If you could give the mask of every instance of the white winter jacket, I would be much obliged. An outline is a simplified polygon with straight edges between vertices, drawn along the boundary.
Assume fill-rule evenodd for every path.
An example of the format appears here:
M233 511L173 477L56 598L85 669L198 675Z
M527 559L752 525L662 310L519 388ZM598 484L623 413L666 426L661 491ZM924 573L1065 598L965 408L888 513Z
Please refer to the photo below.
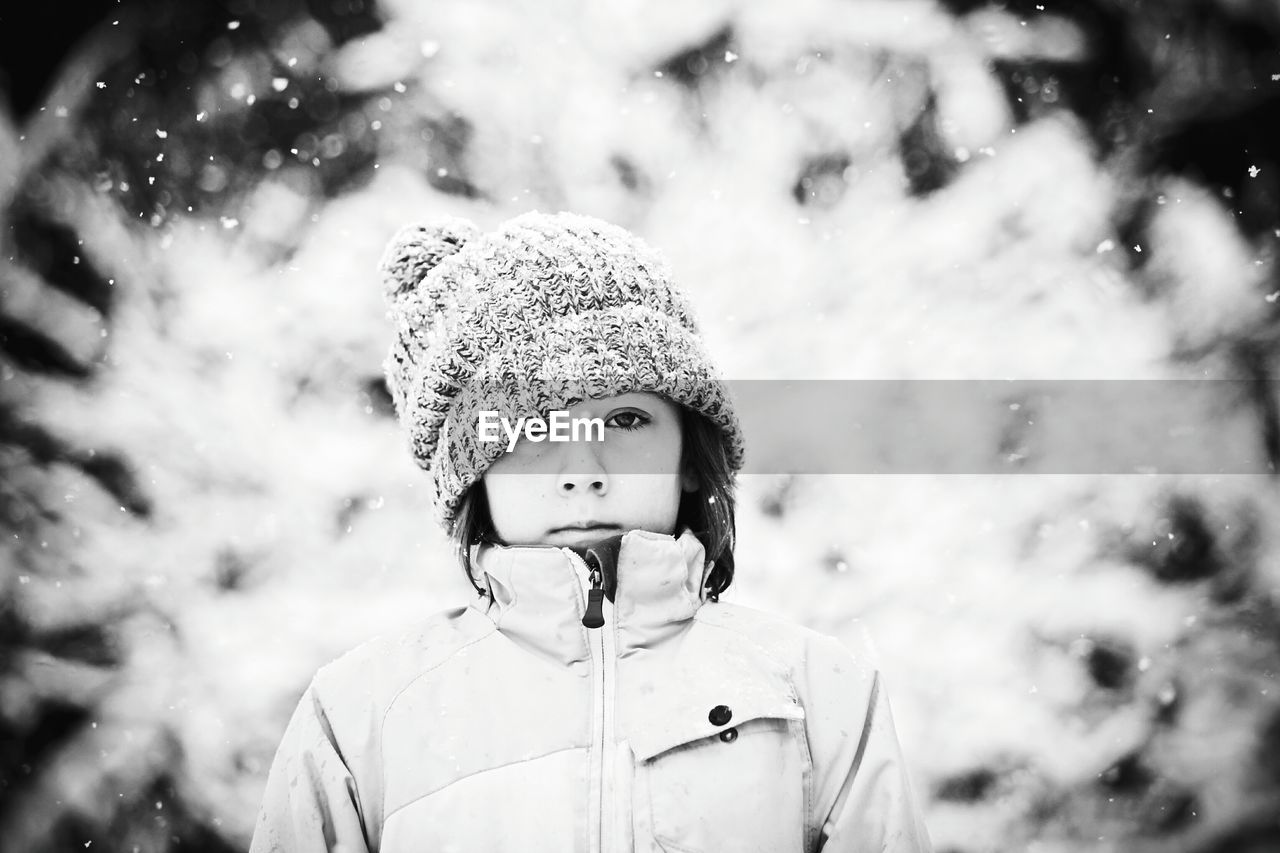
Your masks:
M570 549L487 546L476 554L477 570L492 595L428 618L410 631L364 644L319 670L296 707L271 768L251 851L373 853L676 851L788 853L931 850L905 769L880 675L862 650L854 655L836 640L753 609L703 600L704 550L691 532L677 538L634 530L621 540L614 602L604 602L604 627L588 630L582 622L591 577L584 561Z

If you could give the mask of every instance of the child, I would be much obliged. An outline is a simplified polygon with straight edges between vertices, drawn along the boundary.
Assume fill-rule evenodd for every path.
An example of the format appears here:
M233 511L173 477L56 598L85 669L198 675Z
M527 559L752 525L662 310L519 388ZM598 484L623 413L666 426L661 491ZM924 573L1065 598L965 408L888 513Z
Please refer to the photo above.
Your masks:
M437 518L452 535L478 599L388 637L368 642L317 671L288 725L269 776L251 851L390 853L464 851L763 851L929 851L929 841L905 771L880 675L862 648L854 655L833 639L757 611L717 601L734 576L734 476L743 463L742 438L730 401L701 345L688 306L654 251L619 227L582 216L529 213L488 234L456 218L399 232L381 264L398 329L385 365L389 387L418 463L430 472ZM569 441L552 441L535 420L557 412L602 422Z

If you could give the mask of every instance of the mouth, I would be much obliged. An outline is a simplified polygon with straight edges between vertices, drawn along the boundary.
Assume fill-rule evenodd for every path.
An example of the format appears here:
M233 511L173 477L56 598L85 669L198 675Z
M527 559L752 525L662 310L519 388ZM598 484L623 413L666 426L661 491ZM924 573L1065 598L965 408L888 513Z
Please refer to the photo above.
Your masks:
M619 526L611 524L591 522L586 523L563 526L549 530L549 534L601 533L620 530Z

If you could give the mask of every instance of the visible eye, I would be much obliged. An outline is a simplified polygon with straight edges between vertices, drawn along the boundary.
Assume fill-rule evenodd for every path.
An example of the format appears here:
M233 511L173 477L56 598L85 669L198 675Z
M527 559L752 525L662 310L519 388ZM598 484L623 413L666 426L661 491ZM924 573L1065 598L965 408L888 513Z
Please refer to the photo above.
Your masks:
M636 430L650 423L651 419L642 413L634 410L626 410L613 413L606 419L606 426L613 427L628 431Z

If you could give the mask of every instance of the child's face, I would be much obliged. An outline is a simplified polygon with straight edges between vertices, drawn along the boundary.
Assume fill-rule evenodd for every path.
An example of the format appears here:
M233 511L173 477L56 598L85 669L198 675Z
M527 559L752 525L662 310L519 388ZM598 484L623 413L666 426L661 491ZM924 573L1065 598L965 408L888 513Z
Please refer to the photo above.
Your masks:
M506 544L581 547L608 536L634 529L673 535L682 491L697 488L693 477L681 471L682 437L679 408L658 394L635 392L589 400L570 408L568 418L599 418L604 421L603 441L584 440L580 431L578 440L532 442L523 434L513 449L499 457L482 476L490 514L497 537Z

